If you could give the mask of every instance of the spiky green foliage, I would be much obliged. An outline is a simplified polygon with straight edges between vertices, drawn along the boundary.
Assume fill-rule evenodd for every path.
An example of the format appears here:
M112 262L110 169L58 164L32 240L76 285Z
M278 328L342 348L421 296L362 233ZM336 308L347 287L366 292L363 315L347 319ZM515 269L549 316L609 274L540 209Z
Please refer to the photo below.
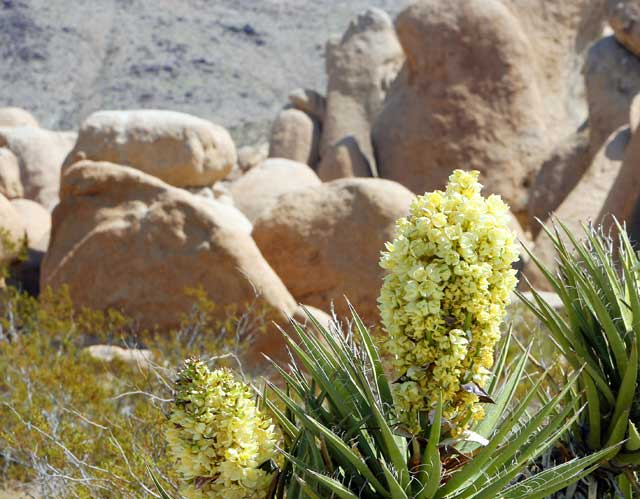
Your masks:
M613 238L606 236L601 229L584 226L584 238L579 239L560 222L544 229L554 245L557 269L553 270L532 254L532 258L564 305L564 312L560 313L548 305L536 290L532 289L532 300L520 294L521 298L547 328L560 351L574 368L584 367L579 379L578 397L587 407L572 429L568 445L576 455L582 455L627 440L609 467L601 469L599 479L593 482L593 487L599 486L598 497L619 497L618 476L625 476L623 482L630 480L625 486L638 485L636 473L640 468L640 394L638 390L638 342L640 338L640 262L625 230L616 220L617 235Z
M541 388L543 375L532 381L526 396L517 402L514 397L518 385L529 382L525 372L526 352L510 367L504 353L498 360L488 387L488 393L495 403L488 405L485 419L474 426L468 440L453 440L445 436L442 397L433 411L424 415L422 437L410 434L399 422L395 411L391 385L371 336L358 316L353 311L353 329L346 335L335 326L327 330L309 315L316 331L311 332L294 323L295 338L286 336L294 357L288 369L277 366L282 377L283 385L270 384L265 394L265 403L282 429L285 441L284 452L287 460L274 496L291 499L337 497L341 498L444 499L542 498L570 484L594 470L612 450L606 449L581 459L570 461L526 478L522 473L529 463L551 446L574 421L580 411L567 397L573 386L573 378L565 388L531 413L530 408Z

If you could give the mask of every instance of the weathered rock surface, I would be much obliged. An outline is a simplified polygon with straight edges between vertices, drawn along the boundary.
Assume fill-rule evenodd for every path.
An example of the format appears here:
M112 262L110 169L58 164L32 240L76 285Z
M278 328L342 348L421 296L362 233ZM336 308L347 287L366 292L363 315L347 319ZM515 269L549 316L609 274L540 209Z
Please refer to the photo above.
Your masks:
M609 22L614 32L617 41L633 54L640 57L640 3L636 0L611 0L609 11Z
M640 93L638 93L632 100L629 112L629 122L631 134L635 134L640 123Z
M298 301L323 310L330 310L333 303L339 316L348 313L344 296L348 298L366 321L376 321L378 317L376 302L384 272L378 266L379 255L386 241L392 239L396 219L406 215L414 194L395 182L379 179L353 179L337 180L317 186L281 195L273 206L254 222L253 237L265 257Z
M595 43L589 50L585 68L585 78L589 111L590 143L591 154L595 154L612 132L622 126L629 124L629 112L633 98L640 92L640 59L627 50L617 42L614 36L608 36Z
M547 219L550 213L556 210L580 180L590 164L592 159L589 148L589 133L587 127L570 136L555 147L549 156L543 163L530 188L528 210L530 225L535 235L540 229L540 225L534 220L537 218L543 221Z
M288 99L293 108L303 111L316 120L321 124L324 122L326 111L326 98L321 94L314 90L299 88L294 90L289 94Z
M318 160L320 135L320 125L306 113L297 109L290 108L282 110L274 121L271 131L269 157L274 158L282 158L306 164L314 168Z
M321 181L308 165L280 158L270 158L248 172L239 179L230 184L230 191L236 207L246 215L248 219L252 222L271 207L282 194L320 185Z
M61 167L66 156L72 148L75 141L75 133L51 131L39 128L25 127L18 127L14 128L0 128L0 146L9 149L18 159L20 170L20 174L24 197L38 202L51 211L58 200Z
M550 137L567 137L576 131L586 121L588 114L586 103L584 77L582 71L588 47L601 37L606 20L606 8L607 0L566 0L560 1L538 0L501 0L519 20L523 31L529 40L533 58L523 63L532 66L545 109L545 124Z
M404 60L404 55L388 14L379 9L369 9L352 22L342 38L329 40L326 49L326 69L328 77L326 112L324 120L320 155L323 160L336 145L348 138L355 141L369 166L367 176L377 174L376 163L370 136L372 123L380 110L388 88L396 76ZM333 167L342 173L340 177L363 175L358 166L348 162L350 155L333 155L333 158L341 162ZM322 162L318 170L320 178L326 181L336 177L324 176Z
M624 152L624 159L617 175L608 192L604 203L596 221L606 226L612 225L612 216L622 223L626 222L632 230L637 230L638 219L634 219L640 197L640 135L636 134L631 136Z
M628 127L622 127L611 135L602 147L585 173L570 193L555 211L553 216L564 223L571 232L579 237L582 232L581 224L592 222L597 223L600 219L603 208L621 170L626 149L629 143L630 135ZM544 232L540 232L535 242L535 255L547 265L554 266L555 252L551 242ZM525 274L536 288L549 290L548 283L532 261L525 267Z
M292 314L296 308L295 302L281 281L265 260L251 237L228 220L220 205L204 201L182 189L172 187L156 178L132 168L113 164L82 161L68 168L62 178L61 201L54 211L51 243L42 266L41 285L57 288L67 283L74 304L96 309L117 308L138 321L142 327L159 327L162 331L177 326L182 316L192 308L192 299L184 293L185 289L201 286L222 313L227 305L242 306L257 299L282 314ZM256 355L262 349L277 357L282 351L282 340L278 333L272 332L261 337L259 346L252 350Z
M4 148L0 148L0 193L9 199L18 198L22 197L24 193L20 177L20 169L18 160L14 154L8 149L3 147Z
M32 114L23 109L15 107L5 107L0 109L0 127L31 127L35 128L39 127L38 122Z
M350 177L371 177L373 173L371 165L361 149L357 140L352 136L347 136L335 144L329 149L325 153L317 167L318 176L325 182L341 178Z
M535 247L532 235L530 231L524 229L516 217L510 216L509 227L515 234L518 242L523 245L531 251L534 251ZM530 258L527 252L521 250L519 260L514 264L514 268L519 271L522 271L529 262Z
M222 127L188 114L159 110L129 110L125 111L100 111L90 115L81 126L76 145L65 162L65 168L80 159L102 161L131 166L156 177L172 185L180 187L209 185L225 177L236 163L237 158L235 146L228 132Z
M150 368L153 362L153 354L151 350L130 348L124 348L114 345L106 345L98 344L89 346L84 348L83 352L96 361L108 363L115 362L121 362L128 365L142 369Z
M394 84L373 129L373 138L376 149L380 176L399 182L415 192L420 193L443 187L452 169L461 167L480 170L486 191L501 194L518 215L526 210L528 185L547 146L545 131L545 110L536 81L536 72L530 62L534 57L531 46L518 21L503 4L496 0L470 0L463 2L442 2L438 0L420 0L404 10L397 18L396 29L407 58L403 73Z
M269 143L265 142L260 144L243 146L238 149L238 157L237 161L240 172L245 172L258 165L269 157Z
M11 204L20 217L26 232L28 248L43 252L46 252L48 247L51 229L51 213L38 203L27 199L12 199Z

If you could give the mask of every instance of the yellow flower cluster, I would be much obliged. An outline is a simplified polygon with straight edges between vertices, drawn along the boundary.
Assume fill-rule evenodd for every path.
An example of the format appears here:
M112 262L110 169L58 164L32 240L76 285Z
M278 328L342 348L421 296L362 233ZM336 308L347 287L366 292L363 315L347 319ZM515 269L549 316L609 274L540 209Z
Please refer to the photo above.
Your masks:
M478 182L478 172L455 170L451 176L445 192L437 191L416 197L411 206L409 216L397 221L395 240L386 245L380 264L387 271L379 300L382 321L388 334L387 345L399 378L395 386L396 401L401 418L415 431L419 431L419 414L432 409L441 392L445 403L445 417L451 422L453 434L459 434L474 420L480 420L484 414L478 395L487 382L493 362L494 346L500 336L500 328L510 293L517 283L512 264L519 257L514 234L508 227L510 216L508 207L496 194L485 198L480 193L482 186Z
M170 451L177 462L177 469L184 483L180 492L188 499L264 499L273 479L273 474L268 470L275 452L276 440L274 427L269 419L258 410L251 388L244 383L236 380L232 372L226 369L209 370L202 361L188 360L179 374L176 384L175 406L171 414L166 434Z

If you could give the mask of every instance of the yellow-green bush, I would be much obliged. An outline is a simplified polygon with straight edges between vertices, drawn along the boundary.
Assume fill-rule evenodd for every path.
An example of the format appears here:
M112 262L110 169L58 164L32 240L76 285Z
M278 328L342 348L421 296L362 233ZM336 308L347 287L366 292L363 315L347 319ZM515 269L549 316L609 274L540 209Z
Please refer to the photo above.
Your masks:
M148 465L171 484L172 480L163 433L166 402L169 398L174 369L182 359L195 355L208 359L216 357L216 366L237 365L235 356L244 344L247 336L263 328L260 311L226 310L226 320L216 319L221 315L200 289L190 290L195 305L179 328L171 333L134 331L134 324L116 311L101 312L75 309L66 292L46 293L38 300L7 288L0 302L0 482L28 482L49 497L114 498L151 497L152 484L149 478ZM82 351L90 343L105 343L151 349L157 364L147 369L117 361L111 362L97 361Z

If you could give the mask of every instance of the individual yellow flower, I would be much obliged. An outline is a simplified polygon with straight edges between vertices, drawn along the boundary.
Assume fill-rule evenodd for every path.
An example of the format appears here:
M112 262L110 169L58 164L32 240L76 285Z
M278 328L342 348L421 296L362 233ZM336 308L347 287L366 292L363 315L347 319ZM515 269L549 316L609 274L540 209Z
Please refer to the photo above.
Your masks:
M209 370L205 364L196 360L187 360L179 373L176 385L175 405L169 419L166 435L171 453L177 462L177 469L183 481L181 492L187 499L264 499L273 479L273 475L269 470L275 453L276 441L274 426L257 408L254 395L250 387L235 378L232 372L226 369Z
M419 413L432 410L441 392L445 403L445 415L452 423L454 433L462 432L472 421L483 418L483 411L471 386L484 387L490 375L495 344L500 336L500 327L510 293L516 286L516 277L512 265L518 258L515 236L508 226L510 218L508 206L497 196L482 197L477 172L455 170L451 176L445 192L437 191L416 197L410 206L410 215L397 221L395 239L387 245L381 256L380 265L387 270L379 300L382 321L388 334L387 345L399 378L395 391L400 416L414 431L418 431Z

